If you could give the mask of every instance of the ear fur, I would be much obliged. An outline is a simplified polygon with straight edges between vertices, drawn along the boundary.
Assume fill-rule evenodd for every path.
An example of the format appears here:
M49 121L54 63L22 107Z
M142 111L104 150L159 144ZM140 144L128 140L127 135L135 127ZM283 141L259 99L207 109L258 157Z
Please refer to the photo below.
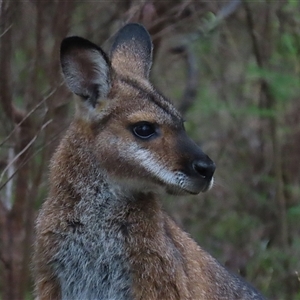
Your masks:
M152 63L152 45L151 38L148 32L142 25L135 23L130 23L121 28L116 35L111 51L111 59L112 65L115 71L120 74L125 74L129 72L136 75L138 77L142 77L148 79L150 70Z
M94 107L95 107L99 99L106 97L110 89L110 63L106 55L100 47L85 39L76 36L70 37L64 39L61 44L60 55L62 71L66 82L71 91L81 97Z

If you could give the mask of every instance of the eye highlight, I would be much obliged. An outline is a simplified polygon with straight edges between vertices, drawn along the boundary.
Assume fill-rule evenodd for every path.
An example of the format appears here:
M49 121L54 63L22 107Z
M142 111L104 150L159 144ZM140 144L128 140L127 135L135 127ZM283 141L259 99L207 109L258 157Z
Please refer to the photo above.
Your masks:
M148 139L151 137L156 134L156 128L154 124L144 121L137 123L132 126L132 131L135 136L142 139Z

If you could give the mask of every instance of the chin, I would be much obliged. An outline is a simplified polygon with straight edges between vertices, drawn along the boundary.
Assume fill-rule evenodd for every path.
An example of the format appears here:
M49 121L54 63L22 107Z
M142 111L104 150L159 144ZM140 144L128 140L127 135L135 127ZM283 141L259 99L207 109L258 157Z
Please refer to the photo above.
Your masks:
M200 193L201 192L206 192L212 188L213 184L213 179L209 182L203 183L199 185L199 184L196 185L192 184L188 186L183 187L174 185L166 187L166 193L172 195L196 195Z
M193 191L185 189L183 189L179 187L175 186L170 186L172 187L167 187L166 189L166 193L170 195L176 195L180 196L189 195L196 195L200 193L200 191Z

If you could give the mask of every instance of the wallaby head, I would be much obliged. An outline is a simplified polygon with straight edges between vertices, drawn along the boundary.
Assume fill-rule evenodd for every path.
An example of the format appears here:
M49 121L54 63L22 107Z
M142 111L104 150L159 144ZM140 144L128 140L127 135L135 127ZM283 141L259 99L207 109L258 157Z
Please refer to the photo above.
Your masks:
M109 57L96 45L82 38L76 37L65 38L61 46L61 64L66 83L72 92L79 96L74 126L80 127L79 133L84 129L84 133L90 140L85 142L91 146L92 151L106 174L108 178L129 191L157 191L158 186L163 187L168 193L186 193L195 194L208 190L212 185L215 166L211 159L188 137L185 131L182 117L170 101L156 90L149 81L149 74L152 62L152 43L148 33L140 24L128 24L118 32Z

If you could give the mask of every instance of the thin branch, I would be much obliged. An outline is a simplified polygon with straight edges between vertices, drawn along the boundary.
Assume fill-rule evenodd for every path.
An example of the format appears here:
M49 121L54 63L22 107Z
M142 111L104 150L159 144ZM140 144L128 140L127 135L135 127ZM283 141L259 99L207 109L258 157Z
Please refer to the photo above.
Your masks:
M186 38L186 43L190 43L195 41L200 38L200 37L205 36L215 29L216 28L226 19L236 11L240 5L241 4L241 0L232 0L229 4L221 8L221 9L216 15L213 21L208 22L202 26L195 32L189 35L187 39ZM161 31L152 38L156 38L160 37L165 34L172 29L175 25L173 24L169 26L167 26ZM189 20L189 18L186 18L176 23L176 27L181 22L185 22ZM193 16L191 17L194 17L200 14L200 12L195 12Z
M246 18L248 26L248 29L251 37L253 48L253 50L258 66L262 68L263 66L263 60L259 46L259 44L255 33L255 29L254 22L255 24L254 18L251 11L249 6L247 2L245 0L243 3L245 10L246 14Z
M187 39L183 39L179 45L170 49L170 53L181 53L186 62L187 70L187 76L185 90L184 90L179 109L184 114L192 105L196 99L199 82L199 74L196 57L193 52L190 46L191 43L200 37L207 34L214 29L223 21L233 13L234 13L239 6L241 2L240 0L233 0L227 5L222 8L218 13L213 21L207 24L196 32L190 35Z
M52 121L52 119L50 119L44 124L43 125L37 133L26 146L22 149L6 167L3 171L0 176L0 182L1 182L3 178L5 173L10 167L30 146L34 143L38 136L40 132L44 130ZM15 173L16 172L12 173L15 174ZM12 176L9 177L12 178Z
M52 139L51 139L45 144L44 144L39 148L30 156L25 160L24 160L10 177L0 186L0 190L2 190L7 184L18 172L21 168L25 165L34 157L41 151L54 142L58 137L61 133L62 132L58 132L58 133L54 135Z
M7 210L11 210L12 206L12 200L11 202L12 197L13 181L11 180L7 185L6 190L6 194L3 204L6 206ZM14 173L15 165L12 163L11 165L10 162L13 161L14 155L14 147L10 147L8 151L8 159L10 167L8 169L8 177L9 177Z
M0 34L0 39L11 29L13 25L12 24L10 25L5 29L4 30L2 34Z
M31 115L44 103L57 91L58 87L54 89L45 97L33 108L29 111L19 123L14 128L6 138L0 143L0 147L2 147L7 140L9 140L9 139L15 132L30 116ZM59 86L63 85L63 82L59 85ZM47 108L46 111L47 113Z
M197 61L196 57L191 47L187 45L182 45L184 46L179 46L171 48L170 51L172 53L176 53L181 54L186 63L187 70L187 74L186 85L182 96L180 102L179 109L183 115L192 105L196 99L199 82L199 73Z
M198 39L199 37L207 35L209 33L219 26L220 24L237 10L241 3L241 0L233 0L227 5L222 7L221 9L216 15L213 21L207 23L201 28L197 31L196 35L194 35L192 40Z
M13 6L7 1L3 1L1 9L2 19L0 25L0 30L4 31L1 36L0 53L0 86L1 94L0 101L2 108L8 119L14 123L18 123L23 118L24 112L14 106L13 101L13 91L11 78L12 78L11 62L12 54L12 30L11 30L13 22L12 21Z

